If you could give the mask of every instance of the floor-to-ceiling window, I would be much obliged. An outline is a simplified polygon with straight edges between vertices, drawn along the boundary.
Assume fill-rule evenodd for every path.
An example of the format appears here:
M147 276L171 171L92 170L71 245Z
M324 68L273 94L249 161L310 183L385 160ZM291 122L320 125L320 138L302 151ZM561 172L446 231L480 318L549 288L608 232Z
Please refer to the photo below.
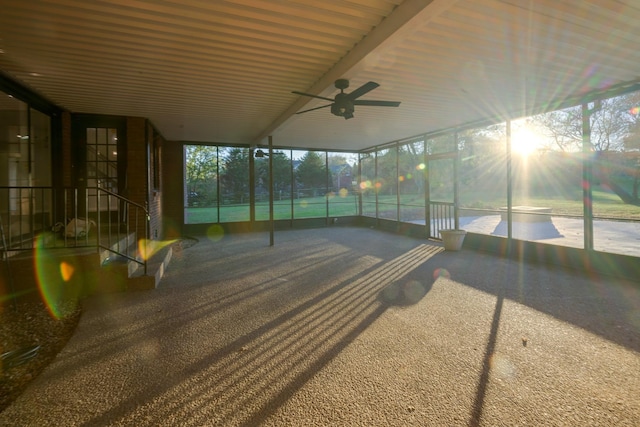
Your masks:
M420 139L402 144L398 146L398 181L400 220L406 222L425 224L425 190L426 176L425 141L421 137Z
M184 220L186 224L196 224L226 222L249 222L253 215L254 221L265 221L269 219L270 178L273 178L273 204L275 220L310 218L321 218L358 215L357 154L344 152L307 151L275 148L271 153L266 149L251 149L244 147L235 147L200 145L184 145ZM273 170L270 176L270 164Z
M184 150L184 172L185 176L184 185L185 222L189 224L202 223L219 223L219 192L220 188L219 171L220 164L218 154L218 147L202 145L187 145Z
M292 154L292 160L294 164L295 187L294 192L294 218L298 219L303 218L318 218L327 216L327 199L329 179L328 171L326 163L326 153L319 151L300 151L294 150Z
M362 216L377 218L377 201L378 189L379 187L376 175L376 152L373 151L360 154L360 168L359 189L361 197L362 207Z
M255 217L257 221L269 219L269 197L270 185L269 166L271 163L273 170L273 199L274 219L279 220L292 218L292 202L293 186L295 182L291 158L291 150L273 150L270 160L268 153L261 157L256 157L254 162L255 172ZM264 154L268 150L262 150Z
M583 247L582 231L584 226L583 217L581 132L581 117L580 106L565 109L511 121L512 203L512 234L513 238L574 247ZM507 215L503 212L503 219Z
M357 176L358 158L355 153L329 152L327 155L327 163L329 174L329 181L328 204L330 217L351 216L357 215L359 202L358 197L358 187Z
M49 227L51 222L51 192L48 188L51 184L51 121L50 116L30 107L28 103L22 101L7 93L0 92L0 188L0 213L6 235L11 244L13 238L20 239L20 237Z
M389 148L385 148L377 150L377 173L376 180L378 200L378 218L392 220L398 220L398 184L397 148L395 145Z
M590 116L590 136L584 140L592 154L588 159L591 161L591 173L592 177L591 194L593 217L593 245L595 250L640 256L640 92L633 92L603 100L598 104L588 106L587 112Z
M251 149L240 147L219 147L218 156L219 167L220 193L219 222L238 222L250 220L250 176L249 172Z

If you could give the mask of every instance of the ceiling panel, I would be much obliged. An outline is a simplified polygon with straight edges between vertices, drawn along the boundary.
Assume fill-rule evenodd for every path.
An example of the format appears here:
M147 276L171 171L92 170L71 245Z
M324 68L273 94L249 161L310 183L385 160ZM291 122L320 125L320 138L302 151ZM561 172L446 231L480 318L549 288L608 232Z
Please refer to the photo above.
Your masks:
M487 118L534 111L557 100L640 79L640 51L636 45L640 30L640 3L633 0L535 0L483 0L467 1L445 0L241 0L231 1L185 0L181 1L157 0L0 0L0 70L71 112L148 117L168 140L263 145L270 134L276 146L357 150L403 138ZM346 93L371 80L381 85L360 99L402 101L399 108L357 106L352 120L332 115L328 107L299 115L295 112L328 104L322 100L291 94L293 90L333 98L338 91L333 82L341 77L351 80Z

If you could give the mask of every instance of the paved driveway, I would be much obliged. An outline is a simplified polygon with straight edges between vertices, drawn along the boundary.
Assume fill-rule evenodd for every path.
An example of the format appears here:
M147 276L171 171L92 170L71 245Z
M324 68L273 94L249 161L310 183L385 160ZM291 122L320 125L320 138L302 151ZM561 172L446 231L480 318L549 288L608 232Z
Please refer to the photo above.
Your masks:
M555 245L583 248L584 244L583 221L579 219L560 217L552 217L550 222L513 222L513 237L522 240L538 241ZM640 257L640 223L608 221L596 220L594 224L594 249L599 251L636 256ZM460 227L470 232L507 237L507 222L501 220L500 215L489 215L485 216L460 217Z

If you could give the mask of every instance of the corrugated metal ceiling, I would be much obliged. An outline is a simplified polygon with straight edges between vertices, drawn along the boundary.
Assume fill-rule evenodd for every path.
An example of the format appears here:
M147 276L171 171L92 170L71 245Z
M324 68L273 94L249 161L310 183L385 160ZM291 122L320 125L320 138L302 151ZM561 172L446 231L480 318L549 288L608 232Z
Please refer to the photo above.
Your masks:
M148 117L168 140L250 144L263 143L270 134L276 146L358 150L397 139L516 111L531 111L552 101L640 79L640 3L634 0L484 0L466 1L444 0L296 0L177 1L133 0L88 1L84 0L0 0L0 69L62 107L74 112ZM351 120L331 115L327 108L295 116L294 112L323 105L328 102L292 94L295 90L332 98L337 92L332 83L340 77L352 81L348 92L371 80L381 85L360 99L402 101L399 108L358 106Z

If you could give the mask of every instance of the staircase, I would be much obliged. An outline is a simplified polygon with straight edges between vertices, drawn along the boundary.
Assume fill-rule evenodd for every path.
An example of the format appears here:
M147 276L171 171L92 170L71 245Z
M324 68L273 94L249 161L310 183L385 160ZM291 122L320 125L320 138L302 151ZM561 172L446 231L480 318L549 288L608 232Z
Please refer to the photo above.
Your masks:
M148 240L148 213L144 207L102 188L84 189L81 193L76 189L65 189L0 187L0 226L2 261L0 268L0 307L16 301L43 300L51 307L70 299L78 299L89 295L150 289L156 288L172 255L171 247L167 246L157 251L152 250L160 242ZM74 233L64 233L64 226L71 227L69 217L78 218L81 210L92 223L88 232L76 233L78 229L73 229ZM27 194L28 200L21 200L21 204L3 203L7 207L12 206L12 210L2 208L2 200L9 194ZM32 206L47 207L33 214ZM26 209L15 209L16 205L26 207Z

